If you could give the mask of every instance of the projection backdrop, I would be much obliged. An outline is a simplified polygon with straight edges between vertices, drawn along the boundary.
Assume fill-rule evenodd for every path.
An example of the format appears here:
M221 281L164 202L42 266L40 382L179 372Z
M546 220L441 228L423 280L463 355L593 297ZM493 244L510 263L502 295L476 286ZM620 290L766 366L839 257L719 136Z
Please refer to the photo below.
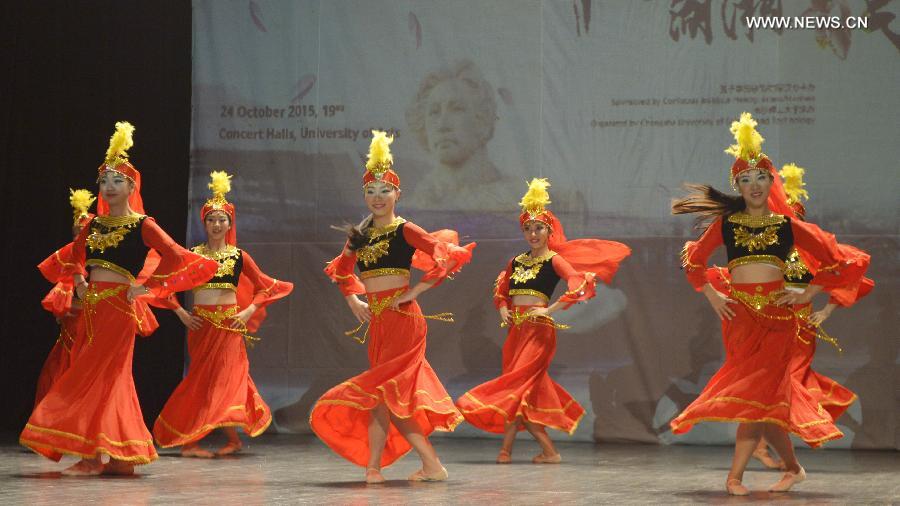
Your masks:
M898 448L898 294L898 202L900 37L896 3L855 1L811 2L704 0L605 2L594 0L476 0L436 1L367 0L194 1L192 154L190 244L204 240L198 213L207 196L208 173L216 168L232 172L239 242L270 275L295 282L295 294L273 308L250 357L252 374L275 414L274 431L307 432L310 406L326 389L367 367L365 348L343 333L357 325L339 293L320 271L340 250L343 236L328 227L358 220L365 214L360 181L371 128L393 131L395 166L404 186L398 213L428 229L453 228L478 244L473 262L455 279L420 297L424 312L453 311L457 323L430 322L428 357L453 397L499 372L504 334L491 303L492 281L509 258L528 249L517 228L518 202L530 177L550 177L552 205L572 237L592 236L624 241L634 249L611 286L600 289L597 298L557 317L573 327L562 332L551 373L589 411L574 436L578 440L621 440L647 442L729 443L734 426L705 423L684 437L672 437L666 422L693 399L723 359L719 323L703 297L691 291L678 265L682 242L698 235L690 218L670 216L669 203L683 181L706 182L727 189L729 125L743 110L754 113L766 142L763 148L778 166L791 162L807 168L809 220L871 253L875 291L854 308L837 310L824 327L843 344L843 355L821 341L814 367L856 391L861 398L838 423L847 436L830 447ZM745 15L865 15L869 21L868 31L747 30ZM464 423L454 435L479 434Z

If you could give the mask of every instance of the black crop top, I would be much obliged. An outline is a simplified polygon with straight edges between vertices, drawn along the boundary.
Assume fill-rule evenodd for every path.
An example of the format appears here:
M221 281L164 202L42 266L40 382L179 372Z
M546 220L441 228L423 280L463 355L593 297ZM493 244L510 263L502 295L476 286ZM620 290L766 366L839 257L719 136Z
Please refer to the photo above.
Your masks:
M509 295L532 295L549 301L558 283L561 279L554 268L552 258L558 253L551 251L549 253L537 258L532 257L529 253L524 253L515 257L512 262L512 272L509 277Z
M729 216L722 222L722 231L723 241L726 248L729 269L750 263L769 263L783 269L793 246L794 241L793 234L789 218L778 214L763 216L753 216L740 212Z
M376 227L371 225L362 231L368 238L367 244L356 250L357 266L360 271L360 278L365 279L369 277L388 275L409 275L409 271L416 248L409 243L404 236L405 220L398 218L392 224L382 227Z
M235 246L229 245L220 251L211 251L205 243L192 248L191 251L209 259L215 260L218 264L218 268L214 277L204 284L194 288L194 290L209 289L214 288L236 290L238 285L243 266L243 252Z
M800 256L796 249L792 249L785 263L784 272L784 280L786 285L792 286L804 287L810 283L814 277L807 267L803 260Z
M86 256L85 265L88 269L93 266L107 269L122 275L133 281L138 272L143 268L149 249L145 244L141 232L142 225L147 215L117 217L105 216L97 216L89 223L90 231L86 239Z

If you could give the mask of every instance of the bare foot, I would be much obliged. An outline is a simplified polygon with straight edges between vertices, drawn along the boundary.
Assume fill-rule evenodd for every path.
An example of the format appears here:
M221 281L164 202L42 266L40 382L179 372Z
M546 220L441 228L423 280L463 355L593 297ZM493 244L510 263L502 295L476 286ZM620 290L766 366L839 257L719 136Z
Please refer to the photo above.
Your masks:
M107 475L129 476L134 474L134 465L130 463L117 459L111 458L108 464L103 467L102 474Z
M104 465L98 460L93 460L82 459L81 461L67 468L61 472L62 475L71 476L94 476L102 473Z
M380 484L386 481L381 473L380 469L371 468L367 468L365 475L365 482L368 484Z
M561 454L557 453L553 455L546 455L543 453L537 455L532 459L532 463L539 464L557 464L561 462Z
M507 464L511 463L511 453L509 450L501 448L496 459L496 463L501 464Z
M238 452L242 449L242 443L239 441L229 441L228 443L216 452L216 456L224 456L231 455Z
M196 445L186 445L182 447L181 452L181 457L198 458L212 458L216 456L213 453L200 447L201 446L194 444Z
M740 496L746 496L750 494L750 491L742 484L741 480L735 478L731 478L726 481L726 489L729 495Z

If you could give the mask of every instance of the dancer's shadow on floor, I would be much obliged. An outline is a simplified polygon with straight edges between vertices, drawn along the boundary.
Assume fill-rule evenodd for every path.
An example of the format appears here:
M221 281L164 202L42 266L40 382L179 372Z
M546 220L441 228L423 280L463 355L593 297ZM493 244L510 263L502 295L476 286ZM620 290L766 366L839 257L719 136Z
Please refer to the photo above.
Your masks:
M786 493L774 493L766 491L752 491L748 496L730 496L723 490L699 490L695 491L687 491L660 495L665 495L666 499L660 499L660 503L671 502L674 496L694 503L715 504L730 503L769 502L790 502L801 501L805 503L817 503L821 501L834 501L848 498L833 494L817 492L793 491Z
M403 479L395 479L393 480L388 480L380 484L368 484L363 481L343 481L310 483L310 485L323 488L336 488L352 490L376 490L384 488L401 488L412 489L420 487L427 487L438 491L443 490L451 483L447 482L413 482Z
M143 479L145 475L136 473L131 475L96 475L74 476L63 475L60 471L45 471L43 472L10 474L9 476L14 478L42 480L61 480L100 479L105 480L109 479L116 480L126 480Z

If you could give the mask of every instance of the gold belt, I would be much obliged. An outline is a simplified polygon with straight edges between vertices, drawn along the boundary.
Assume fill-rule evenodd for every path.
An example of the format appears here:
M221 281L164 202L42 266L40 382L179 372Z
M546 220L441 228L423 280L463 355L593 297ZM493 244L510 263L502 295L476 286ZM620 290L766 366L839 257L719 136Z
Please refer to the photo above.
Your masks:
M391 307L392 302L406 291L404 289L400 289L391 295L379 300L376 295L366 296L369 300L369 310L372 314L372 319L377 318L386 310L390 310L404 315L409 316L432 320L448 322L454 322L453 314L449 312L444 312L431 315L426 315L419 313L412 313L396 308ZM363 321L359 326L352 330L345 332L345 335L352 337L361 344L365 344L367 340L370 326L370 322ZM366 328L362 336L357 335L364 325Z
M731 296L756 314L765 318L785 321L794 320L797 326L796 338L805 344L811 344L800 336L801 331L827 342L834 346L841 354L843 351L837 339L830 335L818 324L813 324L808 321L812 311L810 306L806 305L798 310L788 307L776 306L775 301L784 293L780 291L775 291L764 294L751 294L731 287ZM771 315L762 311L767 306L773 306L786 311L790 315ZM808 329L807 325L815 328L815 332Z
M122 284L102 290L97 290L96 285L90 284L83 299L83 312L85 319L85 332L87 336L89 345L92 344L94 332L93 321L93 317L96 313L96 305L102 301L116 296L124 290L128 289L129 285ZM124 308L122 303L116 299L108 300L108 303L117 310L131 316L140 328L143 322L134 311L133 304L125 303Z
M248 346L252 347L261 339L250 335L245 322L234 317L238 311L238 306L232 306L224 310L219 305L216 310L211 311L201 307L195 306L193 312L205 320L214 327L220 329L241 334ZM223 325L223 322L230 319L238 323L238 328Z
M570 328L570 326L566 324L557 323L552 317L544 315L532 315L527 312L520 312L517 307L509 316L512 321L512 326L517 326L527 321L532 323L549 326L557 329L564 330ZM503 328L510 325L506 322L501 322L499 327Z

